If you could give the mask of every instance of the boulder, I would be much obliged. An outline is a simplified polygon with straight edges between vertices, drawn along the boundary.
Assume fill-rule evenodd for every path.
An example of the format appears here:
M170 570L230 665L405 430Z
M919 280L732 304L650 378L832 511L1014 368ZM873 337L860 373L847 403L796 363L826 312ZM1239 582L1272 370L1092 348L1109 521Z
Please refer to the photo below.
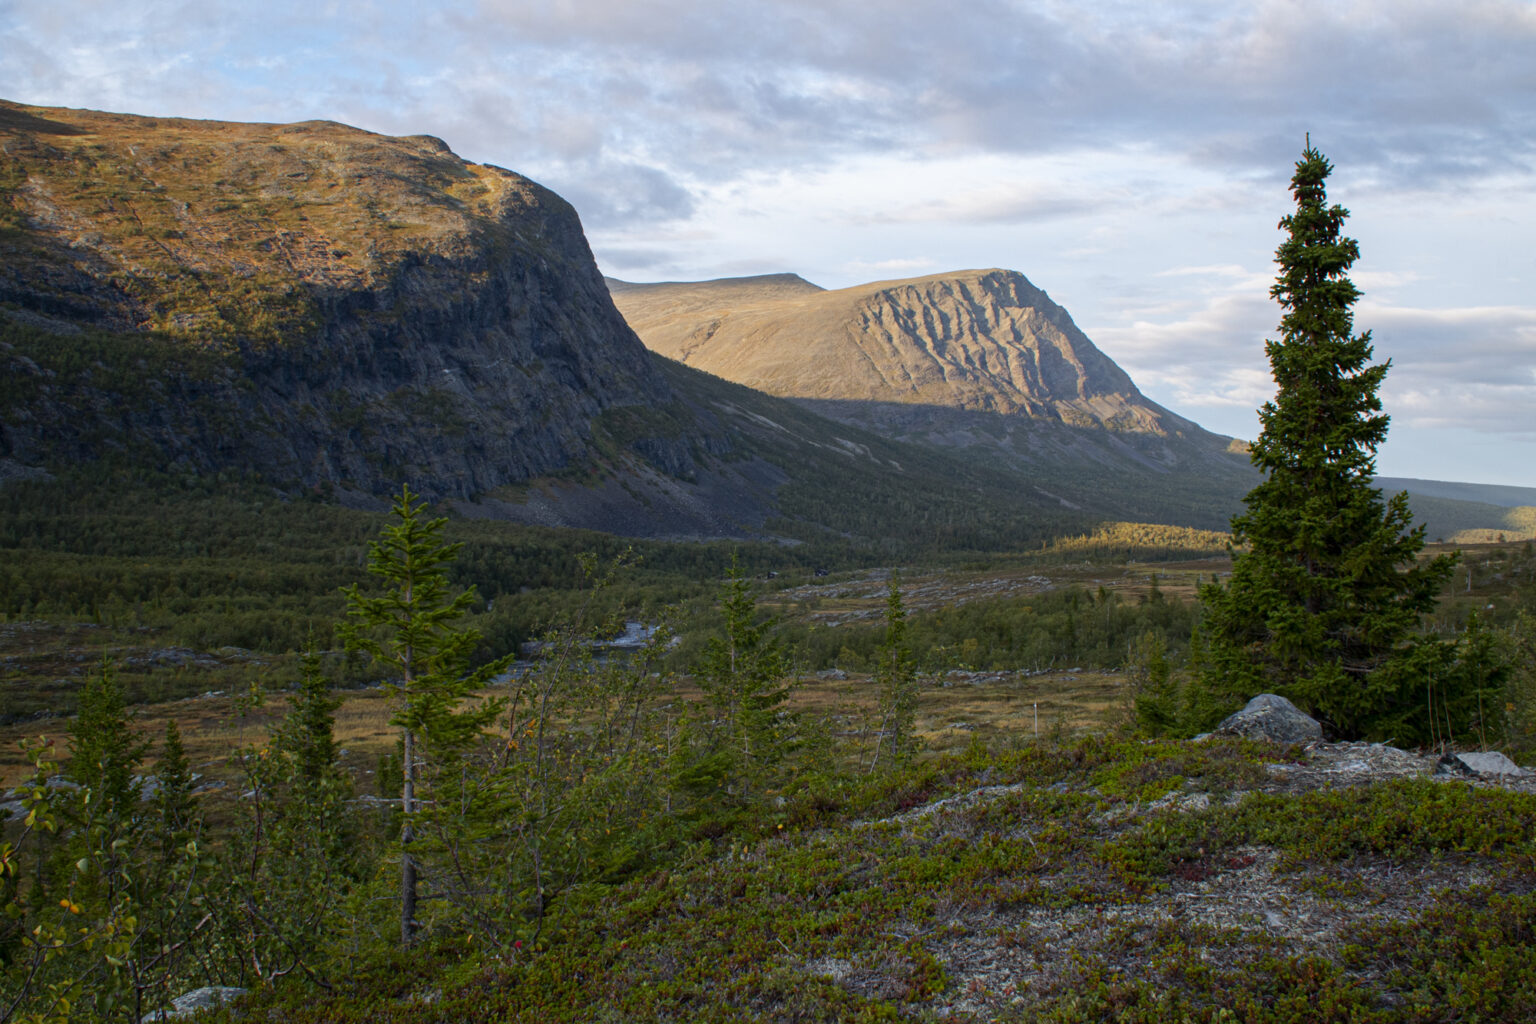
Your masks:
M247 989L236 987L209 986L190 991L173 1000L170 1008L153 1012L139 1019L141 1024L188 1018L200 1011L219 1007L245 993Z
M1522 777L1528 774L1527 770L1520 767L1503 754L1498 752L1486 751L1482 752L1470 752L1447 755L1441 759L1441 766L1448 771L1486 777L1508 776Z
M1213 731L1216 735L1231 735L1254 739L1265 739L1282 743L1306 743L1323 739L1321 725L1284 698L1273 694L1260 694L1251 699L1245 707L1222 721Z

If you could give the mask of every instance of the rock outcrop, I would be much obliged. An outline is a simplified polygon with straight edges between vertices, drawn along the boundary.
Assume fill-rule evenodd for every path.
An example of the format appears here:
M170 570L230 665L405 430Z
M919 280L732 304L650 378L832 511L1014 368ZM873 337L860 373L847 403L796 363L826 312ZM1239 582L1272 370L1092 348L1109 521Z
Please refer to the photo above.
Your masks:
M1215 734L1238 736L1254 739L1265 739L1282 743L1307 743L1321 740L1323 735L1321 725L1285 698L1272 694L1260 694L1251 699L1242 709L1225 719L1213 730Z
M1504 754L1494 751L1451 753L1441 759L1440 767L1448 773L1456 773L1489 779L1507 778L1520 779L1527 777L1530 773L1513 762Z
M203 1011L221 1007L245 994L247 990L243 988L223 986L209 986L190 991L172 1001L170 1008L153 1012L141 1018L141 1024L191 1018Z

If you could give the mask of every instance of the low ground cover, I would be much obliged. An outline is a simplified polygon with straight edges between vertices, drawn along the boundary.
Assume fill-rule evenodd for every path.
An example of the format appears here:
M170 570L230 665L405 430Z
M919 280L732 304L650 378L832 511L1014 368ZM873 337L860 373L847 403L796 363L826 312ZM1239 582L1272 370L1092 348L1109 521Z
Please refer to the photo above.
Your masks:
M326 999L265 992L257 1002L290 1020L737 1020L1362 1021L1521 1020L1536 1012L1536 900L1529 895L1536 878L1536 786L1505 788L1417 773L1407 779L1339 769L1360 760L1353 751L1323 745L1310 751L1225 739L1200 744L1091 741L987 751L981 744L858 789L807 795L711 852L589 897L549 941L499 962L456 963L452 942L434 949L433 968L362 978Z

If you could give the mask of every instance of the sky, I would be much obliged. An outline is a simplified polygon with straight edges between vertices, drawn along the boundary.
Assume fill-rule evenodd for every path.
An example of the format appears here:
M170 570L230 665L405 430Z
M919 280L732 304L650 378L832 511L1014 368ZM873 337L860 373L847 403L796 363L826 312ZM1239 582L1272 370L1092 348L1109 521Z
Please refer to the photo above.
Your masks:
M790 271L828 288L986 266L1018 270L1048 292L1149 397L1215 431L1251 439L1259 432L1255 409L1274 394L1263 345L1281 315L1269 294L1290 176L1308 137L1334 164L1329 198L1352 211L1345 231L1358 240L1356 329L1371 329L1377 361L1392 360L1381 396L1393 428L1377 459L1381 475L1536 486L1536 2L1512 0L726 0L197 1L0 0L0 97L20 102L168 116L278 122L328 118L386 134L435 134L466 159L519 170L574 203L603 272L629 281L688 280Z

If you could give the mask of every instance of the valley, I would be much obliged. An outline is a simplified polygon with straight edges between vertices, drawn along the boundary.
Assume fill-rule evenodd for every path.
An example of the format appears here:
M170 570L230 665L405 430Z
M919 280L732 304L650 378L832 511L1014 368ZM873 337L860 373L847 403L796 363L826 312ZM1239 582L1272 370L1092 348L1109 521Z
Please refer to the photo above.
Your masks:
M1495 748L1524 763L1536 756L1536 489L1398 479L1431 543L1406 559L1434 591L1389 622L1316 629L1316 647L1375 631L1395 638L1354 684L1379 715L1347 730L1311 703L1314 742L1208 735L1251 696L1212 671L1212 599L1251 553L1226 532L1258 480L1246 441L1217 435L1149 400L1044 291L1013 269L960 270L827 291L794 274L643 284L603 277L571 204L517 172L464 160L434 136L387 137L327 121L247 125L0 103L0 898L0 1021L137 1020L193 985L238 985L248 1005L203 1018L323 1021L919 1020L1365 1021L1512 1020L1533 1013L1532 776L1460 769L1440 755ZM620 656L603 646L630 622L658 628L653 645ZM1357 562L1400 538L1374 536L1348 550ZM1341 517L1309 507L1269 522ZM1286 607L1262 628L1313 620Z

